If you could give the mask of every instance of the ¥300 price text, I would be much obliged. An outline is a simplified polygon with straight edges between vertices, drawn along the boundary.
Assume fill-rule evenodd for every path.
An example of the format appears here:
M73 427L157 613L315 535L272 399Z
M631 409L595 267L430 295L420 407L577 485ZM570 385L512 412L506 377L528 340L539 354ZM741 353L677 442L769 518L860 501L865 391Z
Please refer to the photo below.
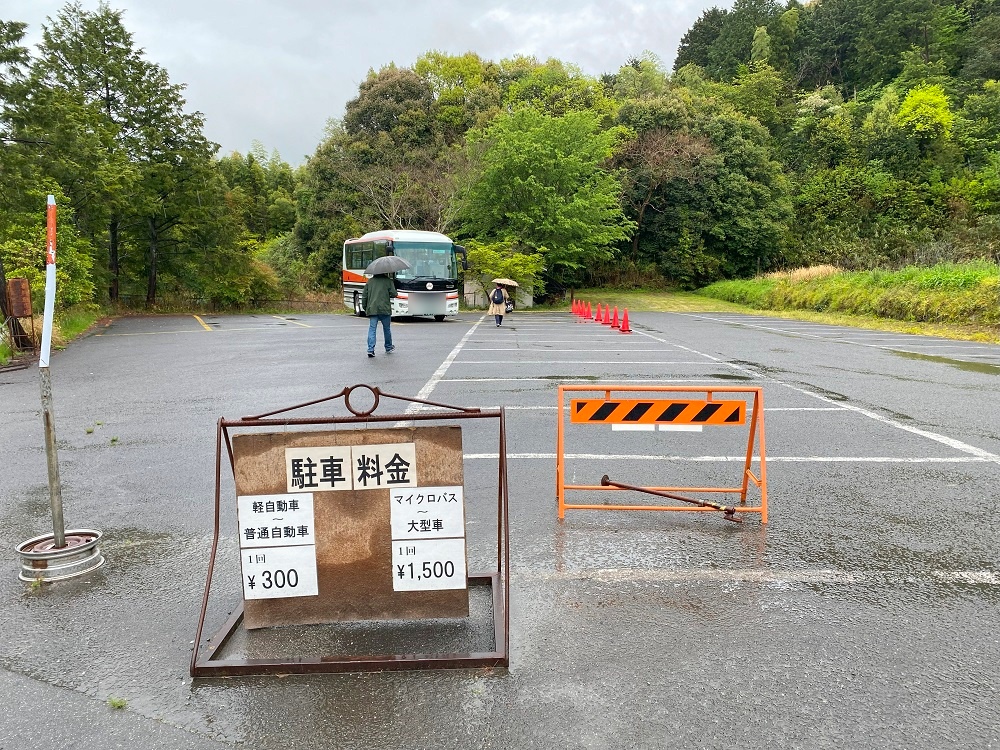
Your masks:
M277 589L294 588L298 586L299 580L299 574L294 568L286 570L264 570L259 573L259 581L255 580L258 576L248 575L247 585L251 590L259 586L265 590Z

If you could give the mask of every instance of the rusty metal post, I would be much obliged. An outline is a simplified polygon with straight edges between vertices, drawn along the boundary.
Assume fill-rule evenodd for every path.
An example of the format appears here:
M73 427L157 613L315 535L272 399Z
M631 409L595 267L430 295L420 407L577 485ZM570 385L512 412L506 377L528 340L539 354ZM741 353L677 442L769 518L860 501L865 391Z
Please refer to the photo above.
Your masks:
M50 369L46 367L40 367L40 375L45 444L48 470L48 480L50 492L50 504L53 522L53 540L55 548L61 548L65 546L65 530L56 443Z

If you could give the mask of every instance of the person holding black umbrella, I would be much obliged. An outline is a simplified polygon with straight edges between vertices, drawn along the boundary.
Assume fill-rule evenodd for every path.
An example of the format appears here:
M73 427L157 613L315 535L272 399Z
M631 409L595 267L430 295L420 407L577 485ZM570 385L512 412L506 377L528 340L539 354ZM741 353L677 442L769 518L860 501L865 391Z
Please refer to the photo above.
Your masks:
M377 326L381 322L385 349L387 354L396 349L392 342L391 329L392 298L397 296L395 283L387 274L410 267L408 262L396 256L384 256L372 262L366 269L366 274L372 274L365 285L362 295L362 307L369 319L369 328L367 340L367 353L369 358L373 358L376 341Z

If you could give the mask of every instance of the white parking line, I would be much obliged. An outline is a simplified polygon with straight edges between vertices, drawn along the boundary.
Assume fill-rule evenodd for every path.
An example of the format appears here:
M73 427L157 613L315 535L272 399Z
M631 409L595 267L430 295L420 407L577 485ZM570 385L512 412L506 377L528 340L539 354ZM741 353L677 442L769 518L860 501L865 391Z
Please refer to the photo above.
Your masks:
M466 333L415 397L419 399L427 400L436 387L438 383L442 381L444 375L469 339L475 333L479 326L486 318L484 314ZM410 404L405 413L414 413L420 409L420 404Z
M563 352L578 352L582 354L592 354L594 350L590 347L578 349L550 349L544 346L510 346L503 348L491 348L480 346L466 346L465 352ZM624 350L631 354L638 352L654 352L658 354L663 354L663 347L656 349L630 349Z
M534 360L506 359L504 360L465 360L455 364L464 365L502 364L507 365L532 364L570 364L574 365L583 364L612 365L631 364L654 365L690 365L705 366L705 361L679 361L629 360Z
M774 456L768 455L766 463L864 463L887 464L959 464L992 462L991 458L975 456L939 457L849 456ZM564 454L564 460L604 461L608 460L623 461L694 463L745 463L746 455L730 456L694 456L631 454ZM509 453L506 457L510 460L555 460L556 453ZM464 457L471 460L495 460L499 457L497 453L484 453L470 454L466 453ZM752 456L753 462L759 462L759 456Z
M442 379L438 382L461 383L484 382L543 382L556 384L552 377L529 377L495 378L484 377L482 378L460 378ZM704 379L666 379L644 378L629 376L631 382L652 384L667 383L704 383ZM591 383L596 386L613 385L621 385L620 380L596 380L585 377L566 377L559 379L560 383Z
M911 348L920 349L967 349L984 351L989 351L990 347L979 345L942 344L908 344ZM1000 355L1000 347L993 347L997 354Z
M798 412L802 411L819 412L851 411L841 407L765 407L765 413L778 412ZM483 407L487 409L498 410L503 407L508 411L558 410L558 406L550 405L527 406L525 405L496 405L489 407ZM426 406L421 406L421 409L436 411L438 407ZM752 415L753 409L750 408L748 416Z
M965 453L1000 464L1000 456L946 436L903 424L863 408L843 403L839 403L842 408L858 413L878 422L940 443ZM827 403L834 404L838 403L826 397L775 379L776 382L790 389Z
M847 404L841 404L819 394L791 385L771 376L764 376L750 368L733 364L733 366L742 371L761 379L782 385L795 391L827 403L840 406L845 409L861 414L881 423L940 443L965 453L978 457L983 460L1000 463L1000 456L948 437L907 425L901 423L865 409ZM696 350L688 350L695 354Z
M1000 574L989 570L952 571L942 570L893 572L849 571L826 569L775 570L771 569L693 568L674 570L659 568L650 569L634 568L604 568L548 571L529 569L515 573L514 578L522 580L592 581L606 583L645 582L751 583L764 584L770 583L839 584L877 583L894 586L927 582L960 583L975 585L1000 585Z
M802 394L829 404L833 408L850 411L867 417L882 424L928 439L974 457L966 460L1000 463L1000 456L952 438L904 424L863 408L838 402L808 390L791 385L771 376L761 374L749 367L724 361L719 358L694 349L674 344L652 334L636 330L638 334L665 344L676 346L694 355L702 357L712 362L728 366L747 375L750 381L772 382ZM805 457L793 458L770 457L769 460L800 461L909 463L940 462L946 460L930 458L864 457L845 458L837 457ZM553 382L553 378L462 378L448 379L438 378L437 382ZM689 379L667 379L631 378L632 382L653 384L668 383L703 382ZM596 381L589 378L564 378L562 382L582 382L600 386L612 381ZM680 457L636 457L635 460L700 460ZM682 313L688 317L718 322L721 318L709 318L705 316ZM733 457L717 457L703 460L732 460L745 461L745 456ZM461 348L464 338L447 361L449 365ZM746 327L767 330L775 329L741 322ZM519 454L526 457L544 455L554 459L554 454ZM806 334L796 334L815 339L823 339L823 337ZM887 348L882 346L858 344L872 348ZM580 458L585 458L584 454L576 454ZM961 462L960 459L945 462ZM610 362L599 364L616 364Z

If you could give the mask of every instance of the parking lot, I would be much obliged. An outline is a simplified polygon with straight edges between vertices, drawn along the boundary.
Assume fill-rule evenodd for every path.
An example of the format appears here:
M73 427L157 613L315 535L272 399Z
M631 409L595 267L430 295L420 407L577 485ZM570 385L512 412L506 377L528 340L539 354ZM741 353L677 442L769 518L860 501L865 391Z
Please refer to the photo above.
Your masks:
M997 685L1000 522L994 510L1000 466L1000 347L746 315L634 313L630 335L567 314L516 312L499 328L478 312L445 321L404 320L393 322L394 353L365 357L367 321L344 315L134 317L111 321L52 357L53 386L67 526L101 529L108 564L88 577L35 589L17 580L16 543L51 529L36 368L0 374L0 516L8 575L0 578L1 681L10 709L0 723L0 748L31 746L198 748L637 747L838 747L979 748L1000 746ZM190 680L188 667L211 546L216 420L257 414L330 395L358 382L429 402L505 410L510 491L511 668ZM743 524L728 523L717 513L570 511L558 521L555 492L557 385L760 386L764 395L769 523L748 513ZM604 426L566 425L566 480L594 485L605 473L641 485L715 485L739 478L747 434L728 427L699 431L619 431ZM470 567L489 561L498 454L495 432L462 428ZM238 539L228 506L210 625L217 628L239 600Z

